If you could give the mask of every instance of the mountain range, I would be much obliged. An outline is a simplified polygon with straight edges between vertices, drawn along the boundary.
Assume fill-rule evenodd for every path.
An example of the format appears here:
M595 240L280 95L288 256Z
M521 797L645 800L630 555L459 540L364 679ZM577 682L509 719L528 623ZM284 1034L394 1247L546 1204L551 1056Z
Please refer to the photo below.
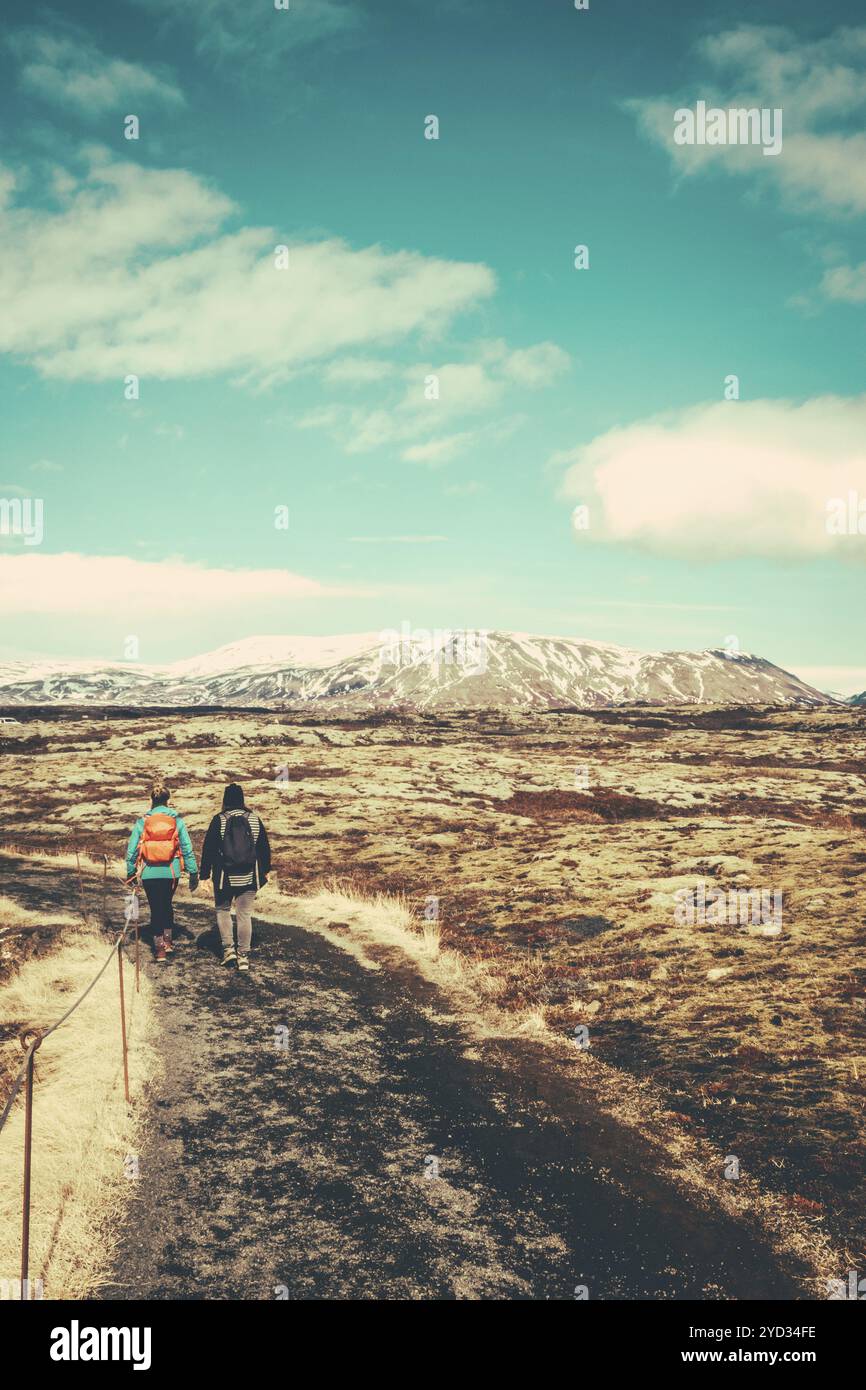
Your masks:
M0 664L0 705L74 704L124 706L280 706L311 702L349 702L352 706L411 707L428 710L488 707L548 708L566 706L593 708L638 703L661 705L706 704L826 705L835 700L762 657L724 650L645 653L615 645L585 640L502 631L399 634L395 631L331 637L251 637L199 657L157 667L138 663L50 662Z

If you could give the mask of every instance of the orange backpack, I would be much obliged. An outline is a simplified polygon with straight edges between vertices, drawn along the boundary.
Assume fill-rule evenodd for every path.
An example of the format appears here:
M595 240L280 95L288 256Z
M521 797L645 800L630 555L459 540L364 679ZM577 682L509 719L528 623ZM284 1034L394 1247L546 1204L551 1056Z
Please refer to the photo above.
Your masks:
M175 858L179 858L182 866L183 862L175 818L163 811L157 810L145 815L138 856L139 865L160 866L173 865Z

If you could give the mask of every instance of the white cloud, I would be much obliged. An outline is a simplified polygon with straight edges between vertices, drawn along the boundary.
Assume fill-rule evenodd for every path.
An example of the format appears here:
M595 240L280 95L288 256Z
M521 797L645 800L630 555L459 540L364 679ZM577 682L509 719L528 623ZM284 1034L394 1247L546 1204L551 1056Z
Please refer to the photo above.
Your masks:
M769 161L777 166L775 173L786 192L807 207L845 214L861 214L866 212L866 134L813 134L805 132L786 139L783 155L777 160Z
M866 302L866 261L854 267L843 265L830 268L824 273L821 284L821 289L825 296L831 300L847 302L855 304Z
M323 372L325 380L337 384L362 385L381 380L397 372L395 365L385 360L359 357L347 357L336 360L328 365Z
M404 384L402 394L372 409L334 405L309 411L296 422L303 428L327 428L348 453L362 453L385 447L401 447L403 460L436 465L463 453L486 437L506 438L523 420L513 413L476 428L441 432L457 422L509 406L517 389L533 390L552 383L570 364L569 355L554 344L546 342L513 351L503 340L486 340L473 346L478 360L440 363L418 363L397 373Z
M456 434L440 436L434 439L407 447L400 456L406 461L434 465L445 463L466 450L476 440L478 431L465 431Z
M750 92L763 92L767 105L777 105L795 96L798 119L802 121L847 114L866 105L866 27L841 27L821 39L804 41L794 30L781 25L771 26L741 24L737 28L706 37L698 43L697 50L720 75L739 82Z
M503 361L502 369L505 376L517 383L531 387L546 385L564 372L570 363L569 355L555 344L551 342L543 342L527 349L511 351Z
M553 342L544 341L522 349L512 349L504 339L485 339L475 344L478 360L502 379L531 387L536 387L550 384L567 370L571 363L570 355Z
M172 106L183 105L183 95L172 81L141 65L111 57L103 52L87 37L74 31L58 34L43 30L25 29L13 31L6 43L21 64L19 78L22 88L48 101L76 107L86 114L96 114L123 106L128 113L133 102L156 102Z
M805 41L786 27L743 25L702 40L696 47L697 59L702 60L688 89L674 96L629 101L626 106L635 112L645 134L667 150L676 168L686 176L717 169L775 180L792 202L832 214L866 213L866 136L848 128L866 104L866 27L840 28L821 40ZM678 145L674 143L674 110L693 106L698 99L720 108L782 108L784 137L782 152L767 159L758 145Z
M81 616L116 616L131 619L145 613L149 620L155 614L208 614L223 607L244 610L252 602L368 596L364 590L323 585L317 581L279 569L241 569L209 568L180 560L142 561L123 556L94 556L76 553L49 554L33 553L0 554L0 611L11 618L31 614Z
M358 28L363 18L363 9L353 0L292 0L288 10L276 10L271 0L264 4L241 3L237 0L136 0L139 5L172 25L191 28L195 36L197 53L218 65L254 64L257 69L274 65L288 52L345 35Z
M402 407L409 411L430 406L435 410L439 408L450 417L487 410L500 403L505 393L504 383L491 376L482 364L474 362L451 362L438 365L429 364L408 370L405 374L408 383ZM427 376L435 375L438 382L438 397L432 401L427 401L424 394Z
M785 400L721 402L670 413L602 434L587 446L552 458L553 465L570 465L563 482L564 496L590 506L590 529L579 533L580 544L594 540L626 542L660 552L713 561L741 556L866 558L863 537L827 534L827 501L846 497L852 488L866 500L866 397L821 397L799 404Z
M128 373L161 378L182 378L229 372L256 385L281 380L308 363L369 344L391 342L417 332L436 334L458 313L493 293L496 281L487 266L432 258L408 251L389 252L378 246L355 250L341 240L296 242L287 233L257 226L221 233L222 224L237 210L224 194L185 170L149 169L115 160L104 150L89 150L89 166L69 190L59 210L15 205L11 180L1 181L0 233L6 249L0 267L0 295L5 309L0 325L0 349L30 362L46 376L94 380L120 379ZM274 248L282 243L290 246L289 269L275 269Z

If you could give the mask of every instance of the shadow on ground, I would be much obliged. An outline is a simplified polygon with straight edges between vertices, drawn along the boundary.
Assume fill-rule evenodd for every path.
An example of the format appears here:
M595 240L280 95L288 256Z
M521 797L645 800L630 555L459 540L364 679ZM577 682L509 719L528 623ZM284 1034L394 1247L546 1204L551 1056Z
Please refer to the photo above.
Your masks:
M634 1135L592 1112L542 1047L521 1040L470 1043L448 1016L437 991L407 968L373 970L322 938L291 925L256 924L251 976L225 971L214 955L218 943L202 905L186 903L178 916L207 930L159 970L158 1012L167 1075L153 1101L153 1116L107 1299L572 1299L581 1285L593 1299L797 1298L803 1290L750 1235L721 1214L707 1218L657 1176L663 1157Z

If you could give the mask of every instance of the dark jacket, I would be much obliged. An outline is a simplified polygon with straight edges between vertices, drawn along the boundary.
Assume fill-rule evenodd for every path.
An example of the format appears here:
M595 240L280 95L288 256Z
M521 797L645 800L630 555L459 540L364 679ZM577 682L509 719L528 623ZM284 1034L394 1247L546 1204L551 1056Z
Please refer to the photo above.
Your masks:
M233 809L216 814L210 823L203 843L200 872L201 880L213 878L215 903L228 902L235 896L251 890L255 891L266 884L271 867L271 851L265 826L256 813L244 808ZM230 883L224 866L222 848L225 823L228 816L242 813L249 816L255 842L256 863L252 872L245 876L233 875Z

